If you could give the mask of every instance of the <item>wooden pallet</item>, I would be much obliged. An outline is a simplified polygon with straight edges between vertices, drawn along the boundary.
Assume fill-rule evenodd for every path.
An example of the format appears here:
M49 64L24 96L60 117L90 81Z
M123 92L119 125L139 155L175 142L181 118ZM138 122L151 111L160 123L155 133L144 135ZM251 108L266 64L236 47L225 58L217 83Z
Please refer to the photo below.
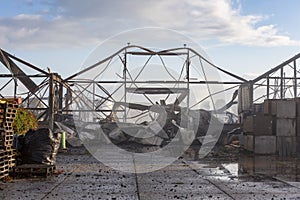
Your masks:
M55 166L54 165L36 164L25 164L17 166L13 169L13 176L16 177L42 177L46 178L53 175L55 168Z

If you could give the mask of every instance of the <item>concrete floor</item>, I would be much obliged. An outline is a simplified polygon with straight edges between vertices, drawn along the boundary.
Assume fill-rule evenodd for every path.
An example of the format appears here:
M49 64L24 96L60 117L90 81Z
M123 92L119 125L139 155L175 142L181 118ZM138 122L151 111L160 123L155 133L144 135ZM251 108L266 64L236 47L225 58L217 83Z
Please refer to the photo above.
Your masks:
M239 155L235 157L230 154L219 155L213 154L203 160L194 159L194 155L192 150L179 159L171 165L163 169L151 173L141 174L129 174L113 170L105 166L95 159L83 149L64 153L58 154L57 161L57 170L64 170L64 173L45 179L15 179L6 183L0 183L0 199L53 199L57 200L62 199L138 199L142 200L153 199L300 199L300 182L298 182L298 165L300 173L300 166L297 159L283 160L272 157L254 157L250 155L232 152Z

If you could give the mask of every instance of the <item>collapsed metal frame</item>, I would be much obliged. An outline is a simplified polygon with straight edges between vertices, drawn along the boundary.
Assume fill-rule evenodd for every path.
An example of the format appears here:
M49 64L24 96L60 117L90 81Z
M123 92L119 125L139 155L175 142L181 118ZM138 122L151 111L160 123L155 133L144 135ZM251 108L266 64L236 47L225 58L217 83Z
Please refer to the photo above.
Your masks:
M102 109L101 105L108 101L115 102L113 98L115 91L110 92L102 85L109 84L121 84L121 87L124 87L126 92L132 92L133 89L126 86L142 83L158 84L162 82L149 80L143 82L132 79L128 80L129 73L127 72L128 56L159 56L162 61L164 56L175 56L186 55L185 65L181 68L185 68L186 76L185 80L177 81L164 81L163 84L185 84L188 92L190 85L205 85L214 84L235 85L202 98L206 99L223 92L227 90L233 89L246 82L246 80L213 64L208 60L192 48L184 47L155 51L141 46L133 45L129 45L122 48L106 58L72 75L63 80L59 74L47 72L5 51L0 49L0 60L5 67L9 70L10 74L0 74L0 78L10 79L0 88L0 96L4 98L1 92L4 88L11 87L11 83L14 82L14 86L13 97L23 97L23 104L28 110L37 111L39 121L52 129L55 121L59 121L64 119L59 115L65 115L88 112L92 111L101 113L104 119L109 117L113 110L111 109ZM124 81L79 80L75 79L102 64L109 63L115 57L119 58L122 64ZM200 62L205 62L218 71L223 73L238 81L207 80L207 79L196 81L190 79L190 65L193 57L197 57ZM71 108L75 100L88 100L88 105L86 110ZM75 83L77 86L81 84L91 86L92 90L88 91L92 96L92 98L87 97L82 94L89 88L82 86L80 91L76 91ZM144 96L148 93L156 93L153 89L146 90L146 88L140 89L136 87L133 92L141 92ZM18 93L19 83L20 81L27 90L21 94ZM30 103L34 97L44 106L38 107ZM160 89L156 88L156 92L166 93L171 91L164 88ZM34 72L28 75L21 69L30 68ZM189 97L183 91L178 91L183 94L180 98ZM101 90L103 95L98 94L97 90ZM196 105L188 105L189 108ZM124 110L119 111L124 112Z
M91 109L71 110L67 110L70 112L88 112L92 110L101 114L106 117L109 117L114 110L110 109L99 109L106 101L116 102L112 97L120 88L124 88L124 102L127 103L126 94L128 93L138 93L144 95L149 100L151 104L155 104L146 96L149 94L176 93L177 92L181 94L178 99L179 104L185 97L189 103L189 93L185 91L189 91L190 85L204 85L215 84L234 85L233 87L227 88L222 91L219 91L204 98L205 99L209 98L209 97L233 88L237 87L241 84L248 81L215 65L208 60L193 49L185 46L184 47L168 49L156 51L141 46L133 45L129 45L122 48L118 51L110 56L96 63L65 79L70 85L80 88L81 92L79 92L73 100L80 99L91 103L87 107ZM149 80L145 81L136 81L137 77L133 78L128 70L128 56L146 56L147 60L144 64L142 70L138 73L139 75L153 56L158 56L161 61L161 64L164 65L164 57L176 56L177 57L183 55L186 57L181 72L186 71L185 80L161 81L153 81ZM122 70L122 80L115 81L93 80L95 79L86 80L78 79L78 77L83 76L91 70L93 70L100 65L105 65L104 70L110 65L113 58L118 58L121 64ZM198 67L204 71L202 62L205 62L218 71L223 73L232 78L237 79L237 81L208 80L205 76L203 80L195 81L190 79L190 66L192 57L197 57L200 61L201 66ZM172 89L164 88L142 88L138 87L138 84L185 84L186 88L170 88ZM102 86L105 84L121 84L114 91L109 92ZM95 93L95 88L99 89L107 96L100 96ZM96 105L94 102L97 97L103 100L100 104ZM85 92L93 95L90 98L81 96ZM126 109L116 111L119 112L123 112L126 120ZM189 109L192 106L186 105ZM87 85L88 86L81 86L79 85Z

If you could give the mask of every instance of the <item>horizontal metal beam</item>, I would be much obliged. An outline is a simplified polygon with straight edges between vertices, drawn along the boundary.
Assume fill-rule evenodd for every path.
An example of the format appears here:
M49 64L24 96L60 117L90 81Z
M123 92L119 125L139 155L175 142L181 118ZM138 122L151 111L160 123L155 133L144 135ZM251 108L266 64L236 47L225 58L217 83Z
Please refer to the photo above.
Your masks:
M270 79L285 79L289 80L300 79L300 77L283 77L275 76L277 77L271 76L267 78ZM261 78L264 79L268 79L266 78Z
M140 84L161 84L185 84L189 82L186 81L126 81L127 84L135 84L133 83ZM71 84L78 83L90 83L109 84L114 84L118 83L123 84L125 81L102 81L84 80L68 80L70 81L66 81ZM229 82L223 81L225 82L217 81L190 81L189 83L192 84L241 84L245 82L233 81L227 81Z
M26 107L26 109L30 110L39 111L44 111L49 109L47 108L36 108Z
M185 55L189 54L186 52L177 52L179 53L171 52L144 52L132 51L128 51L130 52L126 52L126 54L135 55L141 55L148 56L153 55L168 56L172 56Z
M186 88L155 88L149 88L151 87L146 88L142 87L144 88L126 88L126 91L130 93L141 94L163 94L178 93L182 93L187 92L188 89Z
M46 75L37 74L35 75L19 75L5 74L0 74L0 78L11 78L15 77L16 78L23 77L38 78L44 78L49 76Z
M97 109L94 109L96 110L92 109L88 110L90 109L84 109L80 110L71 109L73 110L62 110L62 112L92 112L90 111L99 112L124 112L124 110L108 110L110 109L103 110L99 109L101 110Z

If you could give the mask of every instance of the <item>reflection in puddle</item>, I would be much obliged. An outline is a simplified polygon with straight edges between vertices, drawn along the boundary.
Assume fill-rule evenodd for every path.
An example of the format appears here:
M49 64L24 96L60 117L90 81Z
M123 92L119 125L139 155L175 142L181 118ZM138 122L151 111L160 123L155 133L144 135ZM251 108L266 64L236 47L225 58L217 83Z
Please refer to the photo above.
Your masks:
M300 181L300 160L297 158L285 158L285 159L274 156L250 155L241 155L239 158L239 178L245 177L246 179L247 175L260 176L258 175L282 180L292 182L296 182Z
M250 154L246 152L237 150L237 152L225 153L221 153L213 154L203 159L198 159L195 157L195 153L192 148L188 150L190 151L183 156L185 160L192 161L194 166L197 166L201 174L214 178L225 181L253 181L257 182L264 181L274 181L278 180L290 182L300 182L300 158L281 158L276 156L264 155L256 155Z

